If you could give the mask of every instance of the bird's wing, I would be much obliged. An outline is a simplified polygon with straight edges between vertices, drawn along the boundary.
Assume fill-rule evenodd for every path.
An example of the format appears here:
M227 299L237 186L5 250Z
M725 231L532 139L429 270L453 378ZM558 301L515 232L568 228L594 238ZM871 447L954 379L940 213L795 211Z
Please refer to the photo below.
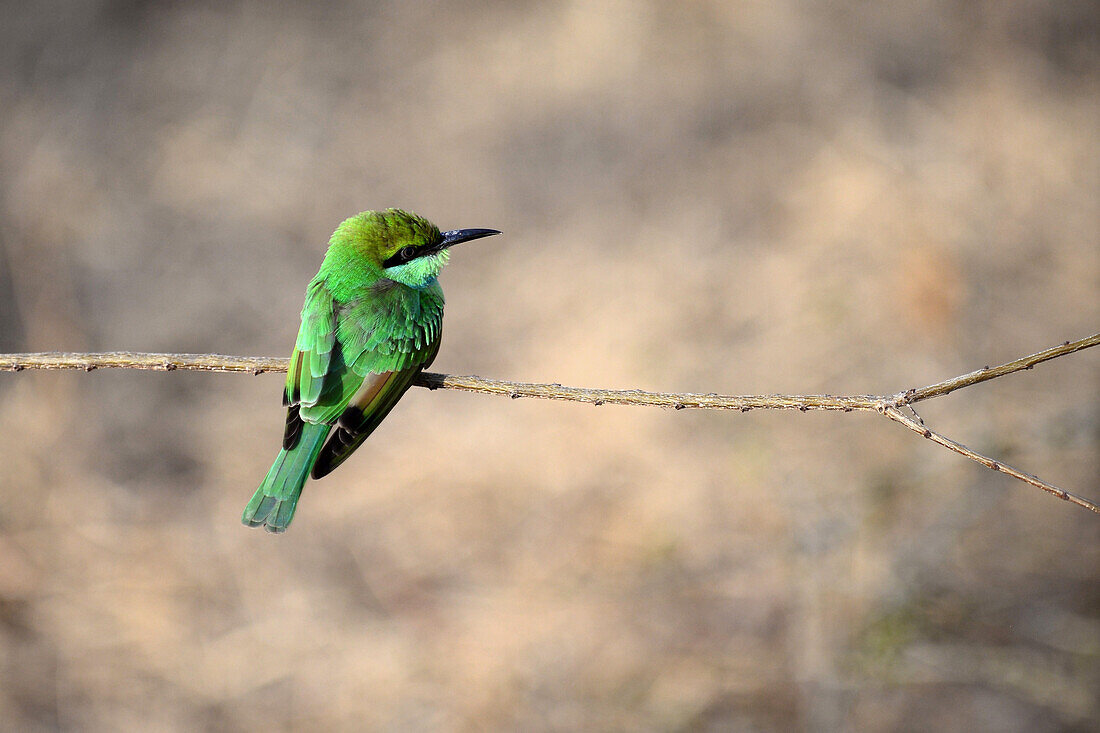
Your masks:
M408 389L422 369L428 366L438 350L439 339L432 344L433 349L425 361L415 366L399 371L368 375L339 418L336 429L330 436L314 464L311 474L315 480L328 474L350 456L369 436Z
M331 294L322 279L316 279L309 284L301 316L301 325L290 361L283 397L283 404L288 407L283 443L284 449L291 450L296 445L301 434L303 420L299 410L316 405L321 397L322 389L330 371L336 346L336 320L335 305Z
M432 361L438 351L441 333L443 301L441 290L437 286L421 293L397 287L381 291L375 289L370 296L338 306L336 347L331 371L317 404L302 410L302 417L311 422L321 422L338 425L319 455L312 472L314 478L322 477L344 461L372 432L411 385L417 374Z
M301 403L306 406L316 404L320 396L325 376L328 374L336 339L336 316L333 298L323 280L316 279L309 285L301 316L301 324L290 362L284 396L284 404L288 406Z

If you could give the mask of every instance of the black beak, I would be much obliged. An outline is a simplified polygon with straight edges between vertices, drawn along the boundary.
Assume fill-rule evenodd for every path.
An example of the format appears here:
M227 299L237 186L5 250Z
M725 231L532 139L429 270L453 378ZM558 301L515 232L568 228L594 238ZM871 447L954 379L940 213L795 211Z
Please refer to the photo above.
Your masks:
M447 248L460 243L474 240L502 233L500 231L491 229L461 229L442 232L442 240L440 244L439 249Z

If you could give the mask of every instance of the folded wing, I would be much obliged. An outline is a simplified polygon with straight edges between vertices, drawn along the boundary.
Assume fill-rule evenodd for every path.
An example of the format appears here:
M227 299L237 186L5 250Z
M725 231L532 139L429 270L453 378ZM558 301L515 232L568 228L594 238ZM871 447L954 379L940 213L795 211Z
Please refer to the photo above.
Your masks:
M337 426L322 449L311 472L313 478L320 478L338 466L368 437L412 384L419 372L431 363L439 349L443 306L442 292L437 285L424 291L416 291L396 285L387 289L376 289L363 298L336 306L336 338L329 365L329 373L315 404L302 407L301 417L308 422L321 422Z

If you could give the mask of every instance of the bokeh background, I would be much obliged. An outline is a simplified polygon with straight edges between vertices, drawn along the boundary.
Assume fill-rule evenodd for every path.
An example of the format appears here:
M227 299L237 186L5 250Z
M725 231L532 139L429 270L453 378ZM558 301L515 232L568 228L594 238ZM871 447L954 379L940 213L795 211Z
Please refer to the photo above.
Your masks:
M506 234L458 249L442 278L450 305L436 371L529 381L674 391L884 393L928 383L1098 331L1100 314L1100 5L1088 0L836 2L579 0L575 2L70 2L4 3L0 28L0 350L139 350L287 356L303 296L336 223L363 208L410 207L445 227L496 227ZM307 489L292 531L279 537L241 527L238 515L276 453L282 430L281 377L107 371L0 374L0 722L4 730L635 730L734 731L845 730L1086 731L1100 726L1100 522L1092 515L945 451L874 415L692 412L538 402L415 389L349 464ZM1100 354L1087 351L923 405L930 426L1094 500L1100 493Z

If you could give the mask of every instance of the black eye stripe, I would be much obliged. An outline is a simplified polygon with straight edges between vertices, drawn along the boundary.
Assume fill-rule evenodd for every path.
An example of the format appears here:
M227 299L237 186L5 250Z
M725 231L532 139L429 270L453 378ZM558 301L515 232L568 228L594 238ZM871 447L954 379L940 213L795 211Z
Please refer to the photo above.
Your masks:
M415 247L411 246L407 246L402 248L389 258L382 263L385 268L404 264L422 255L427 253L427 250L419 250Z

